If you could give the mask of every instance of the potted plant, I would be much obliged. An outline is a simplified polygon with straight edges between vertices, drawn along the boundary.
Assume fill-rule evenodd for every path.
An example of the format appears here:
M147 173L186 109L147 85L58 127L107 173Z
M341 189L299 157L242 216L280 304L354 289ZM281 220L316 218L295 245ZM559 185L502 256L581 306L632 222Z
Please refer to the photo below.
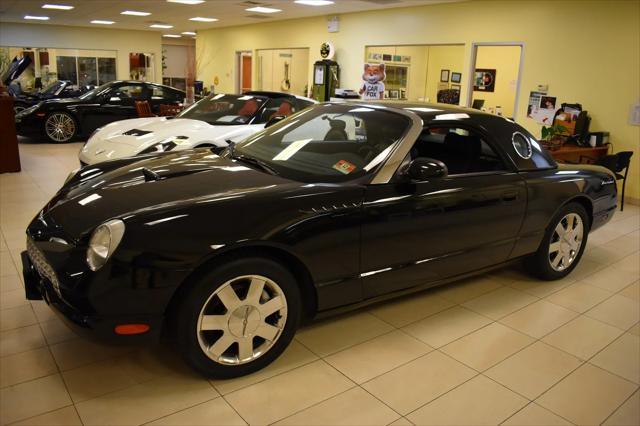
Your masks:
M566 133L568 129L564 126L559 124L555 124L551 126L543 126L541 132L542 139L550 149L558 149L563 145L564 140L562 135Z

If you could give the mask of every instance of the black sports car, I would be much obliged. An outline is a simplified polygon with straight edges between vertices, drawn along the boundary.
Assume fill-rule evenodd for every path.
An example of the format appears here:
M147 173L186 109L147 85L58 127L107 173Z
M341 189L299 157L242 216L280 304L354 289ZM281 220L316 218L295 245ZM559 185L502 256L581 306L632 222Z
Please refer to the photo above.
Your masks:
M189 364L209 376L230 377L251 373L271 363L287 347L300 321L455 280L523 258L532 272L546 280L563 278L573 270L582 256L589 232L609 221L616 208L617 190L611 172L598 166L558 166L532 135L512 121L475 110L441 105L322 103L298 112L216 155L207 149L122 159L86 167L75 172L27 228L27 251L23 253L24 274L28 299L43 298L77 330L102 339L121 342L155 340L165 331L172 334Z
M14 106L14 111L17 113L34 105L41 101L52 99L75 98L92 89L94 87L88 86L79 87L73 84L69 81L57 80L40 91L32 93L25 92L15 95Z
M19 135L34 137L44 136L54 143L68 142L79 136L87 137L94 131L104 125L115 121L138 117L134 101L148 101L154 113L158 113L161 104L177 105L182 103L185 97L185 92L174 88L157 84L137 81L114 81L100 86L75 98L45 100L16 114L16 128Z

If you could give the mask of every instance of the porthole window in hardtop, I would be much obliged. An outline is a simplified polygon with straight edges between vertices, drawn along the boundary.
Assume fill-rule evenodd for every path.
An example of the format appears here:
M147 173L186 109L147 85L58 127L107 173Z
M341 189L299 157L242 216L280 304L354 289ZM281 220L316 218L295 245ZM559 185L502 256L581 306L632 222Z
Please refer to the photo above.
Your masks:
M533 152L530 140L522 134L518 132L515 132L512 137L513 146L516 152L521 158L526 159L531 158Z

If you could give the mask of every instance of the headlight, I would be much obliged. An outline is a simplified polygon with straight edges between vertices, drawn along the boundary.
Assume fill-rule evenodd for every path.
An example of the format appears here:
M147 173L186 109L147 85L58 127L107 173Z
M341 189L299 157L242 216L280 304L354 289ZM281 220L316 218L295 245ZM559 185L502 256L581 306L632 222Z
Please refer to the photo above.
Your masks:
M43 103L41 102L39 102L39 103L21 111L17 114L16 113L16 117L22 117L30 114L34 112L41 107Z
M176 147L178 145L173 141L163 141L165 142L160 142L150 146L137 154L144 154L161 153L169 151Z
M89 246L87 250L87 263L92 271L96 271L104 265L119 245L125 230L125 223L121 220L111 220L95 228L93 233L89 242Z

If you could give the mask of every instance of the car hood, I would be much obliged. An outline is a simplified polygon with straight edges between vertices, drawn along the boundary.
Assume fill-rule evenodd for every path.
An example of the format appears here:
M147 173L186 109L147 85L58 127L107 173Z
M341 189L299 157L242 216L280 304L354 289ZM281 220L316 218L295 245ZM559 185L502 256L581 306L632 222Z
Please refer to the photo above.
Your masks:
M219 205L228 201L278 191L291 191L304 186L299 183L253 169L239 162L219 157L206 148L184 153L176 153L137 160L131 159L103 163L81 169L56 195L43 209L41 218L60 227L66 235L77 240L93 230L96 226L112 218L128 220L150 217L186 207ZM113 169L113 164L124 165Z

